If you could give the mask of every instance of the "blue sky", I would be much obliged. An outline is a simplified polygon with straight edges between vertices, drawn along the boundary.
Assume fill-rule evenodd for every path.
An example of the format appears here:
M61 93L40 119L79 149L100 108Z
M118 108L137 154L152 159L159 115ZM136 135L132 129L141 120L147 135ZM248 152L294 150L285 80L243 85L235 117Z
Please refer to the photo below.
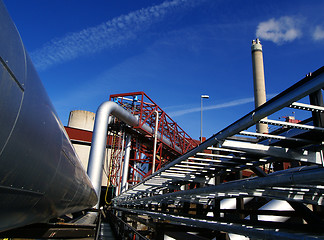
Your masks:
M161 107L193 138L198 138L200 133L200 94L207 94L211 97L204 101L204 136L209 137L253 109L253 88L250 46L252 40L259 37L263 46L267 94L272 97L324 64L324 0L304 1L273 0L269 1L209 0L117 0L57 0L53 1L35 0L3 0L21 35L26 48L34 63L63 124L67 125L68 115L71 110L86 110L95 112L101 102L108 100L110 94L138 91L143 91Z

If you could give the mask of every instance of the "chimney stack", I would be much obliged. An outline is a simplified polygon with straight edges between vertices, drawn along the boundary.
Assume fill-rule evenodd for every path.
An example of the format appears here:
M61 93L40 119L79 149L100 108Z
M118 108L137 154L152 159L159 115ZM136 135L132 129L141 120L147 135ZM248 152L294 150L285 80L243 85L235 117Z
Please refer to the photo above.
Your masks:
M258 38L257 39L252 41L251 51L252 53L252 62L253 74L254 90L255 108L259 107L260 106L266 102L265 80L264 73L263 59L262 46ZM260 133L268 133L268 125L259 123L255 126L257 127L257 132Z

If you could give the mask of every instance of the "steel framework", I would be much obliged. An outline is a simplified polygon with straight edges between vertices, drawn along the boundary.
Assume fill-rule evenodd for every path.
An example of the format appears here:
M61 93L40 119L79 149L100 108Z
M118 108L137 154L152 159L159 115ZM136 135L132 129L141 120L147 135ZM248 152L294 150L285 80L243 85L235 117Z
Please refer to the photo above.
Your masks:
M135 92L131 93L116 94L110 95L110 101L114 101L125 108L127 110L131 112L136 116L138 116L139 122L139 126L137 127L144 131L152 137L151 133L146 130L147 129L142 126L147 125L154 130L156 127L156 117L159 116L158 123L158 133L161 137L159 142L163 142L165 140L171 144L165 145L170 148L167 150L175 152L179 154L183 154L197 145L197 141L193 140L178 124L174 121L149 97L143 92ZM158 112L158 115L155 113Z
M160 239L162 235L182 232L182 238L195 232L191 239L231 239L247 237L261 239L324 239L324 211L324 180L323 153L324 109L322 91L324 84L324 67L322 67L259 107L211 137L200 145L167 164L135 186L113 199L113 212L123 216L131 223L146 219L147 225L156 234L146 235L150 238ZM306 119L298 123L270 120L286 108L297 108ZM254 134L255 125L260 122L275 126L277 128L268 134Z
M109 178L108 182L110 186L118 187L117 193L122 190L119 185L123 180L123 168L127 167L122 164L125 158L124 154L125 134L131 135L131 148L127 174L127 183L131 186L138 183L165 164L173 160L182 154L197 146L198 142L194 140L180 127L150 98L143 92L135 92L133 93L115 94L111 95L109 100L114 102L121 106L136 117L138 121L138 125L134 127L130 127L118 119L114 118L114 124L110 124L109 128L113 136L113 140L111 145L110 162Z

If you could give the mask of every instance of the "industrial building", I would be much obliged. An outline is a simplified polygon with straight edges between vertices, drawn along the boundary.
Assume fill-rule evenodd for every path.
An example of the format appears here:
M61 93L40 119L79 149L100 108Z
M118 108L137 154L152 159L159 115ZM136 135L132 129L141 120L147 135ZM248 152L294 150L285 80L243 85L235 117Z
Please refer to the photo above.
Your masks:
M267 102L263 64L262 48L259 38L253 41L251 50L255 97L255 109L203 141L193 139L162 109L144 92L114 94L99 106L96 113L79 110L71 111L68 126L62 126L23 45L19 35L2 2L0 2L0 109L0 177L0 238L54 239L211 239L324 239L324 200L324 162L323 155L324 109L322 91L324 87L324 67L309 74ZM290 116L280 121L273 117L288 107L304 113L305 118L297 120Z

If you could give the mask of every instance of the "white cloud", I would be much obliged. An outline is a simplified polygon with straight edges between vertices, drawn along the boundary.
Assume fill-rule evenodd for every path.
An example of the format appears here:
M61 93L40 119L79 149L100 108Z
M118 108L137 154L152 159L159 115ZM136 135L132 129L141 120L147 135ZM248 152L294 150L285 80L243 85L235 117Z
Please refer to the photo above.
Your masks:
M286 42L290 42L293 41L298 38L301 37L302 33L300 26L301 20L286 16L277 19L273 18L267 21L259 23L259 24L256 31L256 36L262 39L272 41L277 44L282 44Z
M126 15L122 15L118 17L94 27L88 28L78 32L68 34L61 38L55 39L47 43L41 48L31 53L31 57L35 65L38 70L44 70L50 66L71 60L83 55L94 53L124 44L135 38L141 33L147 29L153 24L164 19L166 15L180 9L188 7L193 7L201 1L185 0L174 0L170 1L166 1L161 4L132 12Z
M315 31L313 33L313 39L317 41L322 40L324 40L324 28L323 30L322 26L316 26Z

